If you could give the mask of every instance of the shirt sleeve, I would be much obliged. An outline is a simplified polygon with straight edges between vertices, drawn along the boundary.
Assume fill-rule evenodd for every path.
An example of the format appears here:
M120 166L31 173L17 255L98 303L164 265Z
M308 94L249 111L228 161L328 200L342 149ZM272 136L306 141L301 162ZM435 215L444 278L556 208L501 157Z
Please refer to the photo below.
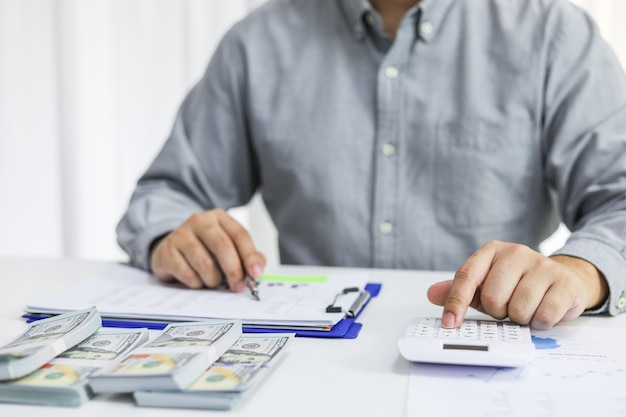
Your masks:
M211 60L203 77L186 97L179 110L171 133L157 157L138 182L127 209L117 226L118 243L129 254L131 265L150 270L149 256L150 246L155 239L175 229L194 213L216 208L227 209L246 204L254 194L259 182L257 166L251 144L245 109L245 81L244 48L232 28L221 42Z
M597 267L607 280L610 292L609 299L600 309L586 313L608 312L613 315L623 312L625 307L626 267L626 83L624 72L610 48L602 38L591 18L579 9L562 2L563 6L558 14L550 16L553 30L546 33L549 42L545 86L543 131L546 178L556 192L563 221L572 232L566 244L555 253L585 259Z

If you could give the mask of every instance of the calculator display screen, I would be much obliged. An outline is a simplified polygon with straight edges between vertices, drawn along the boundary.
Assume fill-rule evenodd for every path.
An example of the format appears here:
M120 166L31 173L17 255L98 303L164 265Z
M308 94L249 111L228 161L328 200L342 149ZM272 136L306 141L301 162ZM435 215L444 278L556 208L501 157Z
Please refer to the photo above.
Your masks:
M490 347L486 346L472 345L450 344L443 344L443 349L446 350L460 350L481 351L488 351Z

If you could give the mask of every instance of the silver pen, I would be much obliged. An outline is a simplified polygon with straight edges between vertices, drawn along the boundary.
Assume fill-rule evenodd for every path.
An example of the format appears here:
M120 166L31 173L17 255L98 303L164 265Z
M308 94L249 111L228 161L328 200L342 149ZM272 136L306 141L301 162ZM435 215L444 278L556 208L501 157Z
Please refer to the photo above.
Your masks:
M249 289L253 297L258 301L260 301L260 299L258 291L258 281L250 276L248 274L245 279L247 288Z
M371 296L370 292L364 289L359 295L347 312L346 316L350 318L354 318L361 310L370 298Z

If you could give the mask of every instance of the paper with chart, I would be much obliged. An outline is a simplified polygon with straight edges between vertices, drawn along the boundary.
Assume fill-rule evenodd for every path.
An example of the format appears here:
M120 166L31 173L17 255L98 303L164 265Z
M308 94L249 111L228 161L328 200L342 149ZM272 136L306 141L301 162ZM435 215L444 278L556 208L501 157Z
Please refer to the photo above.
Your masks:
M367 276L339 273L326 276L304 276L268 275L269 279L260 280L258 288L262 301L255 300L249 292L233 293L226 289L211 290L207 289L197 290L189 289L179 284L166 284L159 281L152 275L134 268L115 264L99 274L61 292L26 306L27 311L33 313L56 313L93 305L97 306L103 318L140 319L167 321L200 321L210 319L241 319L244 325L271 326L303 326L317 328L331 327L344 317L344 313L328 313L324 310L346 286L364 288L367 282ZM359 293L351 293L356 298Z
M422 416L443 417L462 415L466 417L490 417L494 416L521 417L535 416L568 417L600 415L604 417L626 416L626 357L623 350L626 343L626 332L619 328L581 327L560 325L548 331L533 331L533 339L536 349L535 356L529 365L519 368L497 368L462 366L411 364L406 417Z

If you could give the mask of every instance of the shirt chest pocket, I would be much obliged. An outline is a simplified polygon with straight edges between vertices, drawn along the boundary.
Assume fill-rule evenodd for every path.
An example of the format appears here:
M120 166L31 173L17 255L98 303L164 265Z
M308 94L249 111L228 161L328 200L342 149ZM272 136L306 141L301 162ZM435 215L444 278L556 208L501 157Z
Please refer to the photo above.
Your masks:
M435 177L435 207L437 220L444 226L463 227L485 227L517 222L527 214L537 200L537 193L543 193L541 154L536 132L532 123L516 122L501 124L478 122L457 122L440 125L437 130Z

